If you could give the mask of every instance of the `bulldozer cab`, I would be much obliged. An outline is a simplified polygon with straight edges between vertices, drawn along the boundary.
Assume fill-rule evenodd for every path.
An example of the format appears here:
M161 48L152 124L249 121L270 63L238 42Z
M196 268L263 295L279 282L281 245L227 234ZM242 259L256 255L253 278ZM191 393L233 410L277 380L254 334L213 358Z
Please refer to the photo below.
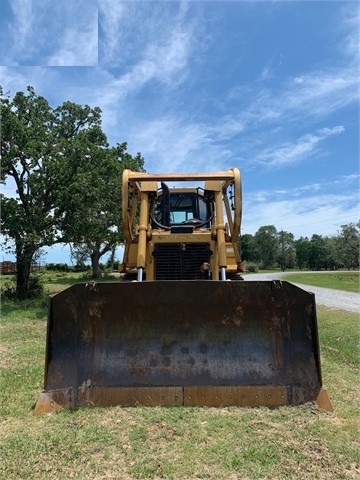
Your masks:
M313 401L326 410L332 408L328 395L322 387L321 365L314 295L287 282L247 282L243 272L239 242L241 219L241 183L238 168L212 174L153 174L124 171L122 178L122 224L125 240L124 258L120 270L120 280L108 283L86 283L74 285L50 298L47 331L44 388L35 407L35 413L55 411L64 407L161 405L166 406L260 406L297 405ZM201 182L202 186L172 186L178 182Z
M209 196L205 196L204 191L200 188L184 190L170 190L166 184L162 182L160 191L151 204L151 211L152 227L168 229L173 226L186 225L202 226L208 228L212 217L211 208L211 201Z

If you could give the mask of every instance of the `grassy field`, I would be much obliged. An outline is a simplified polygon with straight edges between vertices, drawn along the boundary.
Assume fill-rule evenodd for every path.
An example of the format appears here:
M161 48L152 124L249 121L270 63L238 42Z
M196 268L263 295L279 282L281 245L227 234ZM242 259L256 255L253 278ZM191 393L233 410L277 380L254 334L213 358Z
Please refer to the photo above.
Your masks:
M42 390L46 324L46 305L34 302L16 303L4 300L2 304L0 365L1 395L0 478L19 479L166 479L227 479L231 480L282 479L356 479L360 477L359 396L359 325L358 314L318 307L319 336L321 344L323 379L334 405L334 413L325 412L312 405L298 407L264 408L143 408L94 408L40 416L35 416L32 411L37 395ZM65 274L52 275L46 282L47 288L56 291L78 279Z
M286 275L286 280L295 283L301 283L314 286L343 290L353 292L360 292L360 276L358 271L353 272L332 272L310 273L291 273Z

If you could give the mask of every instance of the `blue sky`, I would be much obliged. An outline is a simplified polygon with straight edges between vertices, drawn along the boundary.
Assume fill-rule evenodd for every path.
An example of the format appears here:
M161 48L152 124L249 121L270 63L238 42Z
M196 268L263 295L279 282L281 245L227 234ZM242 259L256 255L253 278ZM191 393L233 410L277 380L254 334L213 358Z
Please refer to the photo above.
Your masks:
M145 169L150 172L208 172L240 167L243 184L243 233L255 233L261 225L270 225L294 233L295 237L336 234L342 224L359 221L359 96L360 7L358 1L186 1L56 0L2 0L0 7L0 83L11 95L31 85L55 107L66 100L102 108L103 127L111 145L126 140L130 154L141 152L145 159ZM67 250L54 249L45 257L48 262L67 261Z

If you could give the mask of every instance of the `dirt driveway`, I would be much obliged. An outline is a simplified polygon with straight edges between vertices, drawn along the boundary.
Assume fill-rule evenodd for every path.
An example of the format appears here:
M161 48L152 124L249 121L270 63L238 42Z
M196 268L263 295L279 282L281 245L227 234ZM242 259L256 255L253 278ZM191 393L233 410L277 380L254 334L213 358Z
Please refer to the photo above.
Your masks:
M333 308L341 309L353 312L360 313L360 293L355 293L332 289L318 287L297 283L293 283L303 289L315 293L316 303L320 305L324 305ZM286 280L287 272L275 274L276 273L268 273L246 274L244 277L245 281L269 280L280 279Z

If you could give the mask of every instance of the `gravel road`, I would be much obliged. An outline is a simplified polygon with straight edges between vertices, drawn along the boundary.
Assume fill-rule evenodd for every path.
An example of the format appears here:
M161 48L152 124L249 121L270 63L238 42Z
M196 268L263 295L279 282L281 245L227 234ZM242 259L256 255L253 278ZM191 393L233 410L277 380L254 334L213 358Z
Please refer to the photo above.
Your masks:
M318 287L297 283L293 284L307 291L315 293L316 304L323 305L333 308L336 308L353 312L360 313L360 293L355 293L332 289ZM274 274L265 273L249 274L244 275L244 280L247 281L268 280L281 279L286 280L287 273L285 271L284 273Z

